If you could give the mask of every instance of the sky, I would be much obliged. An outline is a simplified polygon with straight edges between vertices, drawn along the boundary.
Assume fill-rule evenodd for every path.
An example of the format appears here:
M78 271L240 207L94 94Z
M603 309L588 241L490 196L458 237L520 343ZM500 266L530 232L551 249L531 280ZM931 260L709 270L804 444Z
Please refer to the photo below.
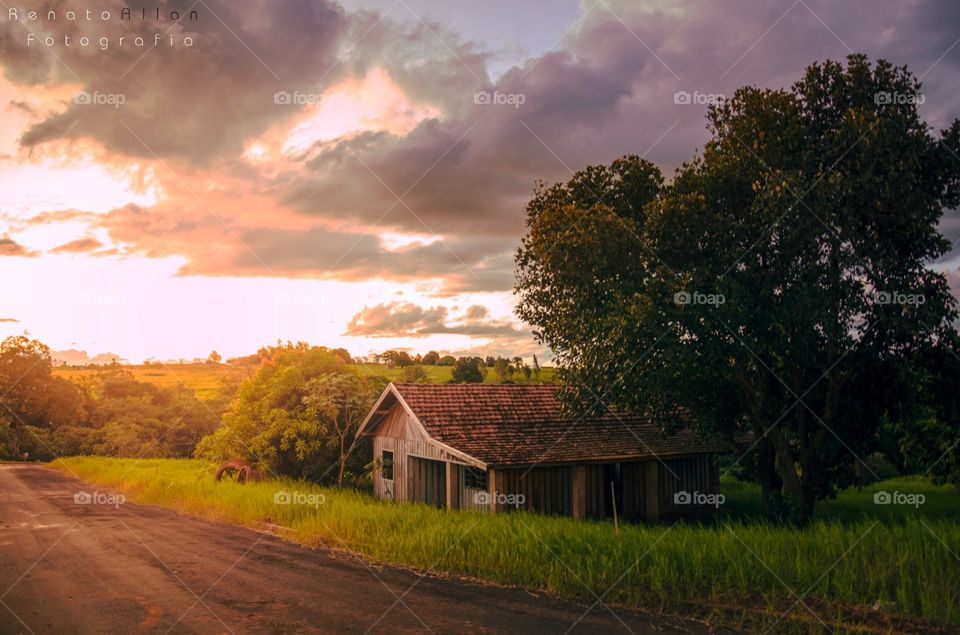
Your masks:
M486 2L407 0L175 0L126 5L109 1L5 2L0 25L0 336L28 333L79 362L103 353L130 361L244 355L278 340L306 341L366 355L387 349L549 357L514 314L513 255L524 232L524 207L537 183L565 181L579 168L633 153L655 162L667 175L704 145L706 102L744 85L788 88L814 60L842 59L853 51L907 65L923 82L922 116L938 131L960 114L960 4L947 0L747 1L527 0ZM946 273L956 294L960 292L960 251L930 265ZM960 240L960 220L948 209L940 228L951 241Z

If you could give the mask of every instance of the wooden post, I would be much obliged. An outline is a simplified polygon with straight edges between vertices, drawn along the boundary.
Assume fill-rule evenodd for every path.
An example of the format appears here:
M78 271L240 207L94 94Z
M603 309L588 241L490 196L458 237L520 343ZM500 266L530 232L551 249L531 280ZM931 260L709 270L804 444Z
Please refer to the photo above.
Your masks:
M446 508L451 510L459 508L459 489L458 474L459 470L458 466L448 460L445 464L446 470L445 478L446 484Z
M660 516L659 483L659 469L658 461L654 460L649 460L644 465L644 487L645 509L645 519L651 521L658 521Z
M497 510L496 497L497 499L496 471L492 468L488 468L488 498L489 510L491 514L496 514Z
M576 519L582 519L586 518L587 512L586 487L586 466L580 465L572 467L571 482L571 496L572 516Z
M619 539L620 535L618 520L618 515L616 502L615 495L615 488L614 481L610 482L611 497L611 501L613 513L615 532L616 537Z

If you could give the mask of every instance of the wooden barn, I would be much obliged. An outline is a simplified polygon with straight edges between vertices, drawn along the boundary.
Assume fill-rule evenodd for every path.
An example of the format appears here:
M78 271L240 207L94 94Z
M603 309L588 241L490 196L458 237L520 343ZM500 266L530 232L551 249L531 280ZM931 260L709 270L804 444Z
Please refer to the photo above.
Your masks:
M719 470L713 457L721 448L686 429L666 438L649 420L613 412L577 419L562 416L554 385L425 384L393 383L389 384L363 423L360 432L373 438L374 459L382 464L374 479L375 496L388 500L420 502L439 507L484 509L494 513L521 509L580 518L605 518L617 513L620 518L652 520L714 505L719 488Z

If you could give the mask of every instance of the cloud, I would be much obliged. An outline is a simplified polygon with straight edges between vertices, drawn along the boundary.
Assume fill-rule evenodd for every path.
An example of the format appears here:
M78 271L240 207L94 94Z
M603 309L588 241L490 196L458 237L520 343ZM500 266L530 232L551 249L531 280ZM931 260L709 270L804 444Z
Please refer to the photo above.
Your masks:
M90 95L123 95L121 105L66 102L61 110L32 125L22 136L21 145L30 148L57 139L92 138L121 155L144 158L164 157L202 165L241 152L244 140L261 133L296 107L274 104L275 91L316 92L338 76L336 69L322 77L326 69L335 65L337 49L349 23L340 5L324 0L285 0L239 4L225 0L212 0L196 4L179 0L166 3L160 11L195 9L200 14L197 20L182 19L175 25L168 20L67 21L65 13L71 6L52 5L60 14L56 21L41 20L32 30L54 38L54 47L27 41L28 29L18 20L0 22L0 47L5 53L0 61L9 79L23 85L79 84ZM95 44L85 49L79 46L79 37L88 35ZM101 37L109 37L110 48L101 51L98 42ZM73 47L63 46L64 36L73 37ZM135 36L143 36L146 46L136 47Z
M164 205L148 208L130 205L97 217L95 227L108 230L112 244L122 245L125 253L155 257L186 256L186 263L180 271L181 275L223 275L327 278L350 281L384 279L404 282L438 280L443 282L443 293L448 295L470 291L493 291L511 287L513 279L512 253L517 241L494 237L468 236L432 237L429 242L418 241L398 247L389 247L375 230L344 230L308 222L296 230L261 226L238 227L235 219L231 225L210 214L202 217L180 217L177 210ZM291 221L278 212L271 215L254 207L251 222L255 223L267 216L275 226Z
M111 353L102 353L91 356L85 351L74 349L60 351L51 351L51 357L52 361L57 364L82 365L90 364L99 365L108 365L114 362L123 363L128 361L121 356Z
M13 318L0 318L0 323L18 323L21 321L20 320Z
M815 60L843 58L852 50L906 64L925 77L923 113L934 127L942 127L960 111L960 65L954 48L960 5L921 0L907 13L893 0L808 1L789 7L751 3L611 1L584 6L585 15L553 50L524 60L495 79L487 71L493 55L441 25L425 20L402 23L373 12L349 12L327 1L232 4L217 0L196 24L185 24L177 36L196 35L197 48L158 47L126 74L140 52L69 53L62 68L45 47L25 48L20 25L0 24L1 63L12 81L24 85L79 83L88 91L123 92L127 102L112 111L70 103L28 128L21 141L28 150L55 139L92 138L118 158L165 159L156 172L164 198L154 207L124 206L91 221L128 255L183 256L182 274L442 281L438 295L511 289L513 282L512 255L525 228L525 205L538 181L564 181L586 164L606 163L627 153L645 154L668 174L707 140L704 102L675 103L675 93L731 95L738 86L787 87ZM278 89L318 94L344 78L363 78L376 69L389 77L411 102L437 111L402 133L374 129L316 143L295 154L273 156L262 166L241 157L245 145L294 126L302 108L275 106L271 95ZM387 248L384 233L435 237L400 248ZM955 214L941 225L951 239L960 235ZM60 22L50 28L56 33L78 27ZM513 104L493 102L493 95L513 97ZM133 24L124 28L150 31L156 27ZM179 175L169 175L167 158Z
M35 257L39 255L35 252L28 249L7 236L0 237L0 256L8 256Z
M105 246L94 237L84 237L69 242L52 249L50 253L71 253L76 254L96 252Z
M347 325L345 335L377 337L423 337L442 328L447 317L447 308L442 306L427 309L411 303L394 302L389 304L382 304L371 307L366 307L352 318Z
M491 319L487 309L480 305L473 305L467 308L461 316L450 318L448 309L443 306L427 308L408 302L393 302L370 307L366 307L350 319L344 335L374 337L422 337L439 334L454 334L478 337L521 337L529 339L529 334L508 321Z

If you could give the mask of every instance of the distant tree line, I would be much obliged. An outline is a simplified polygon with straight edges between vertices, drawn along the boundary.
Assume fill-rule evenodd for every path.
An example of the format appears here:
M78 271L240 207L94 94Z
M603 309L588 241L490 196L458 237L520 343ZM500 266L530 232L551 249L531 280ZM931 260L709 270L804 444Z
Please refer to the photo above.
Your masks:
M117 364L100 367L79 384L53 375L50 349L40 342L19 335L0 342L0 457L7 458L49 460L58 456L82 454L118 456L167 457L186 457L191 455L197 442L218 425L219 415L234 387L224 386L222 399L206 402L198 400L192 389L182 385L163 387L139 381Z

